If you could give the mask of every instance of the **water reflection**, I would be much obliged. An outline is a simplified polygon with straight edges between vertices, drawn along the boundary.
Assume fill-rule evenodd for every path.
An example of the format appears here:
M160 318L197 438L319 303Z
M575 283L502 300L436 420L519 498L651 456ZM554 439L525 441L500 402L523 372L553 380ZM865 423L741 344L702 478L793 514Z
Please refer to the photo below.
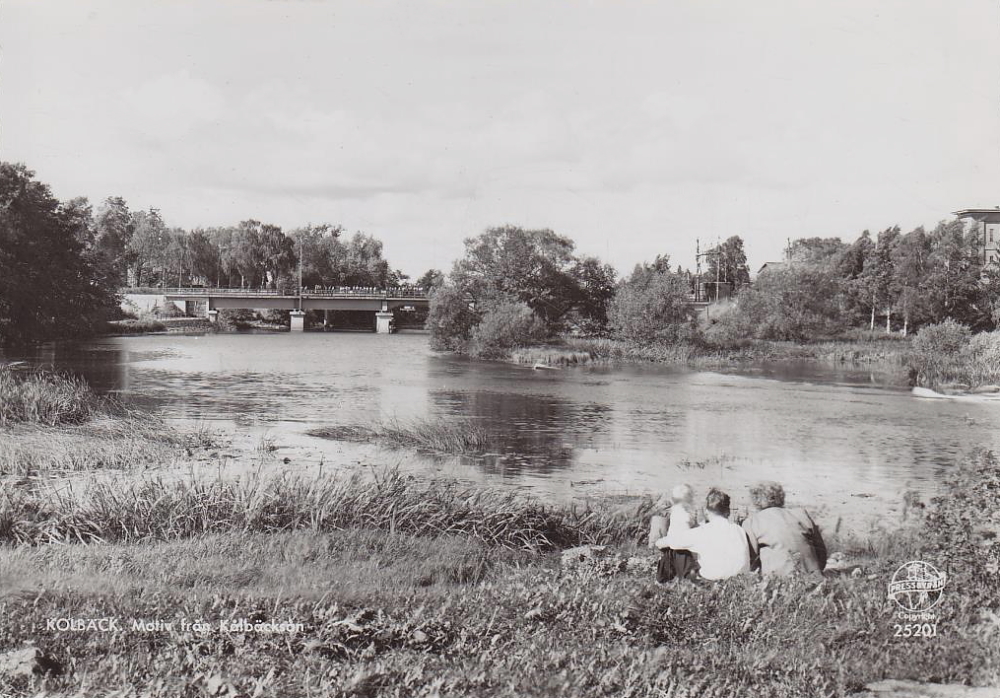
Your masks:
M431 392L434 415L444 419L460 416L471 420L498 436L505 445L503 453L467 458L464 462L475 463L491 474L516 475L526 470L545 475L572 467L576 448L593 446L594 439L609 431L611 406L592 403L578 404L566 399L549 395L525 395L518 393L491 391L464 392L449 390Z

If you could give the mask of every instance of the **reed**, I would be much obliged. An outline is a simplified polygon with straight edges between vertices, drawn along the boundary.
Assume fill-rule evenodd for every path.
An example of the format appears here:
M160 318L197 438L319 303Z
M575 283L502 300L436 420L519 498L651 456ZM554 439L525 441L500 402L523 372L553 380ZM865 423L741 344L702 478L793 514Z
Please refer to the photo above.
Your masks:
M480 424L471 421L418 419L404 422L396 420L388 421L369 426L343 426L318 428L308 431L310 435L334 440L367 443L374 442L394 448L410 448L434 453L451 454L479 454L503 449L505 443L501 437Z
M20 424L36 424L50 426L81 424L95 416L124 413L124 407L112 400L96 395L82 379L40 371L29 371L15 370L8 367L0 367L0 428Z
M305 529L323 531L364 528L423 535L462 535L492 546L510 549L547 550L586 543L639 541L646 532L651 502L638 505L628 514L600 505L556 507L513 492L466 487L452 481L419 482L392 469L367 479L356 476L348 478L251 475L240 481L127 477L93 482L78 492L9 489L0 495L0 541L17 543L142 541L182 539L209 533L264 533Z

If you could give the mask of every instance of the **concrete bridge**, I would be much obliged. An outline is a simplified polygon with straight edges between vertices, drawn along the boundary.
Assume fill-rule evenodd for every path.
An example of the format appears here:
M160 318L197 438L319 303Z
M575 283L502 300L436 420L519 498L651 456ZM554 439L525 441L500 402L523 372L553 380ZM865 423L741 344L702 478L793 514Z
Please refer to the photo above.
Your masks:
M303 331L305 312L311 310L371 311L375 314L376 333L392 333L392 310L399 307L426 308L429 304L427 292L420 287L373 288L339 287L323 289L241 289L192 287L188 288L125 288L120 291L125 298L150 295L161 296L168 302L184 303L186 313L193 315L200 311L205 313L209 320L215 322L220 309L275 309L290 310L291 331Z

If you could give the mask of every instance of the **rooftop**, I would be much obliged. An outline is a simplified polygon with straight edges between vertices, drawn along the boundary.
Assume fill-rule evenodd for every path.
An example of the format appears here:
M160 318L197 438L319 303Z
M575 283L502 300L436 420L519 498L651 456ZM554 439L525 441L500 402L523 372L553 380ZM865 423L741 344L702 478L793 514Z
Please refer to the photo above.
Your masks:
M992 222L1000 221L1000 206L992 208L972 208L955 211L953 214L960 218L972 218L980 221L989 219Z

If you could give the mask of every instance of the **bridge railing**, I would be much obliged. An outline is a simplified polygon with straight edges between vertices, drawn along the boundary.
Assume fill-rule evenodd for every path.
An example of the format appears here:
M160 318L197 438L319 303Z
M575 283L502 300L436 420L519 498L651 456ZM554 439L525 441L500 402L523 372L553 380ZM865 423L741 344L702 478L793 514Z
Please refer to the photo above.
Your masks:
M427 291L420 287L393 287L384 289L369 287L289 288L279 289L191 287L130 287L120 289L121 294L149 295L219 296L224 295L295 297L347 298L410 299L427 299L428 295Z

